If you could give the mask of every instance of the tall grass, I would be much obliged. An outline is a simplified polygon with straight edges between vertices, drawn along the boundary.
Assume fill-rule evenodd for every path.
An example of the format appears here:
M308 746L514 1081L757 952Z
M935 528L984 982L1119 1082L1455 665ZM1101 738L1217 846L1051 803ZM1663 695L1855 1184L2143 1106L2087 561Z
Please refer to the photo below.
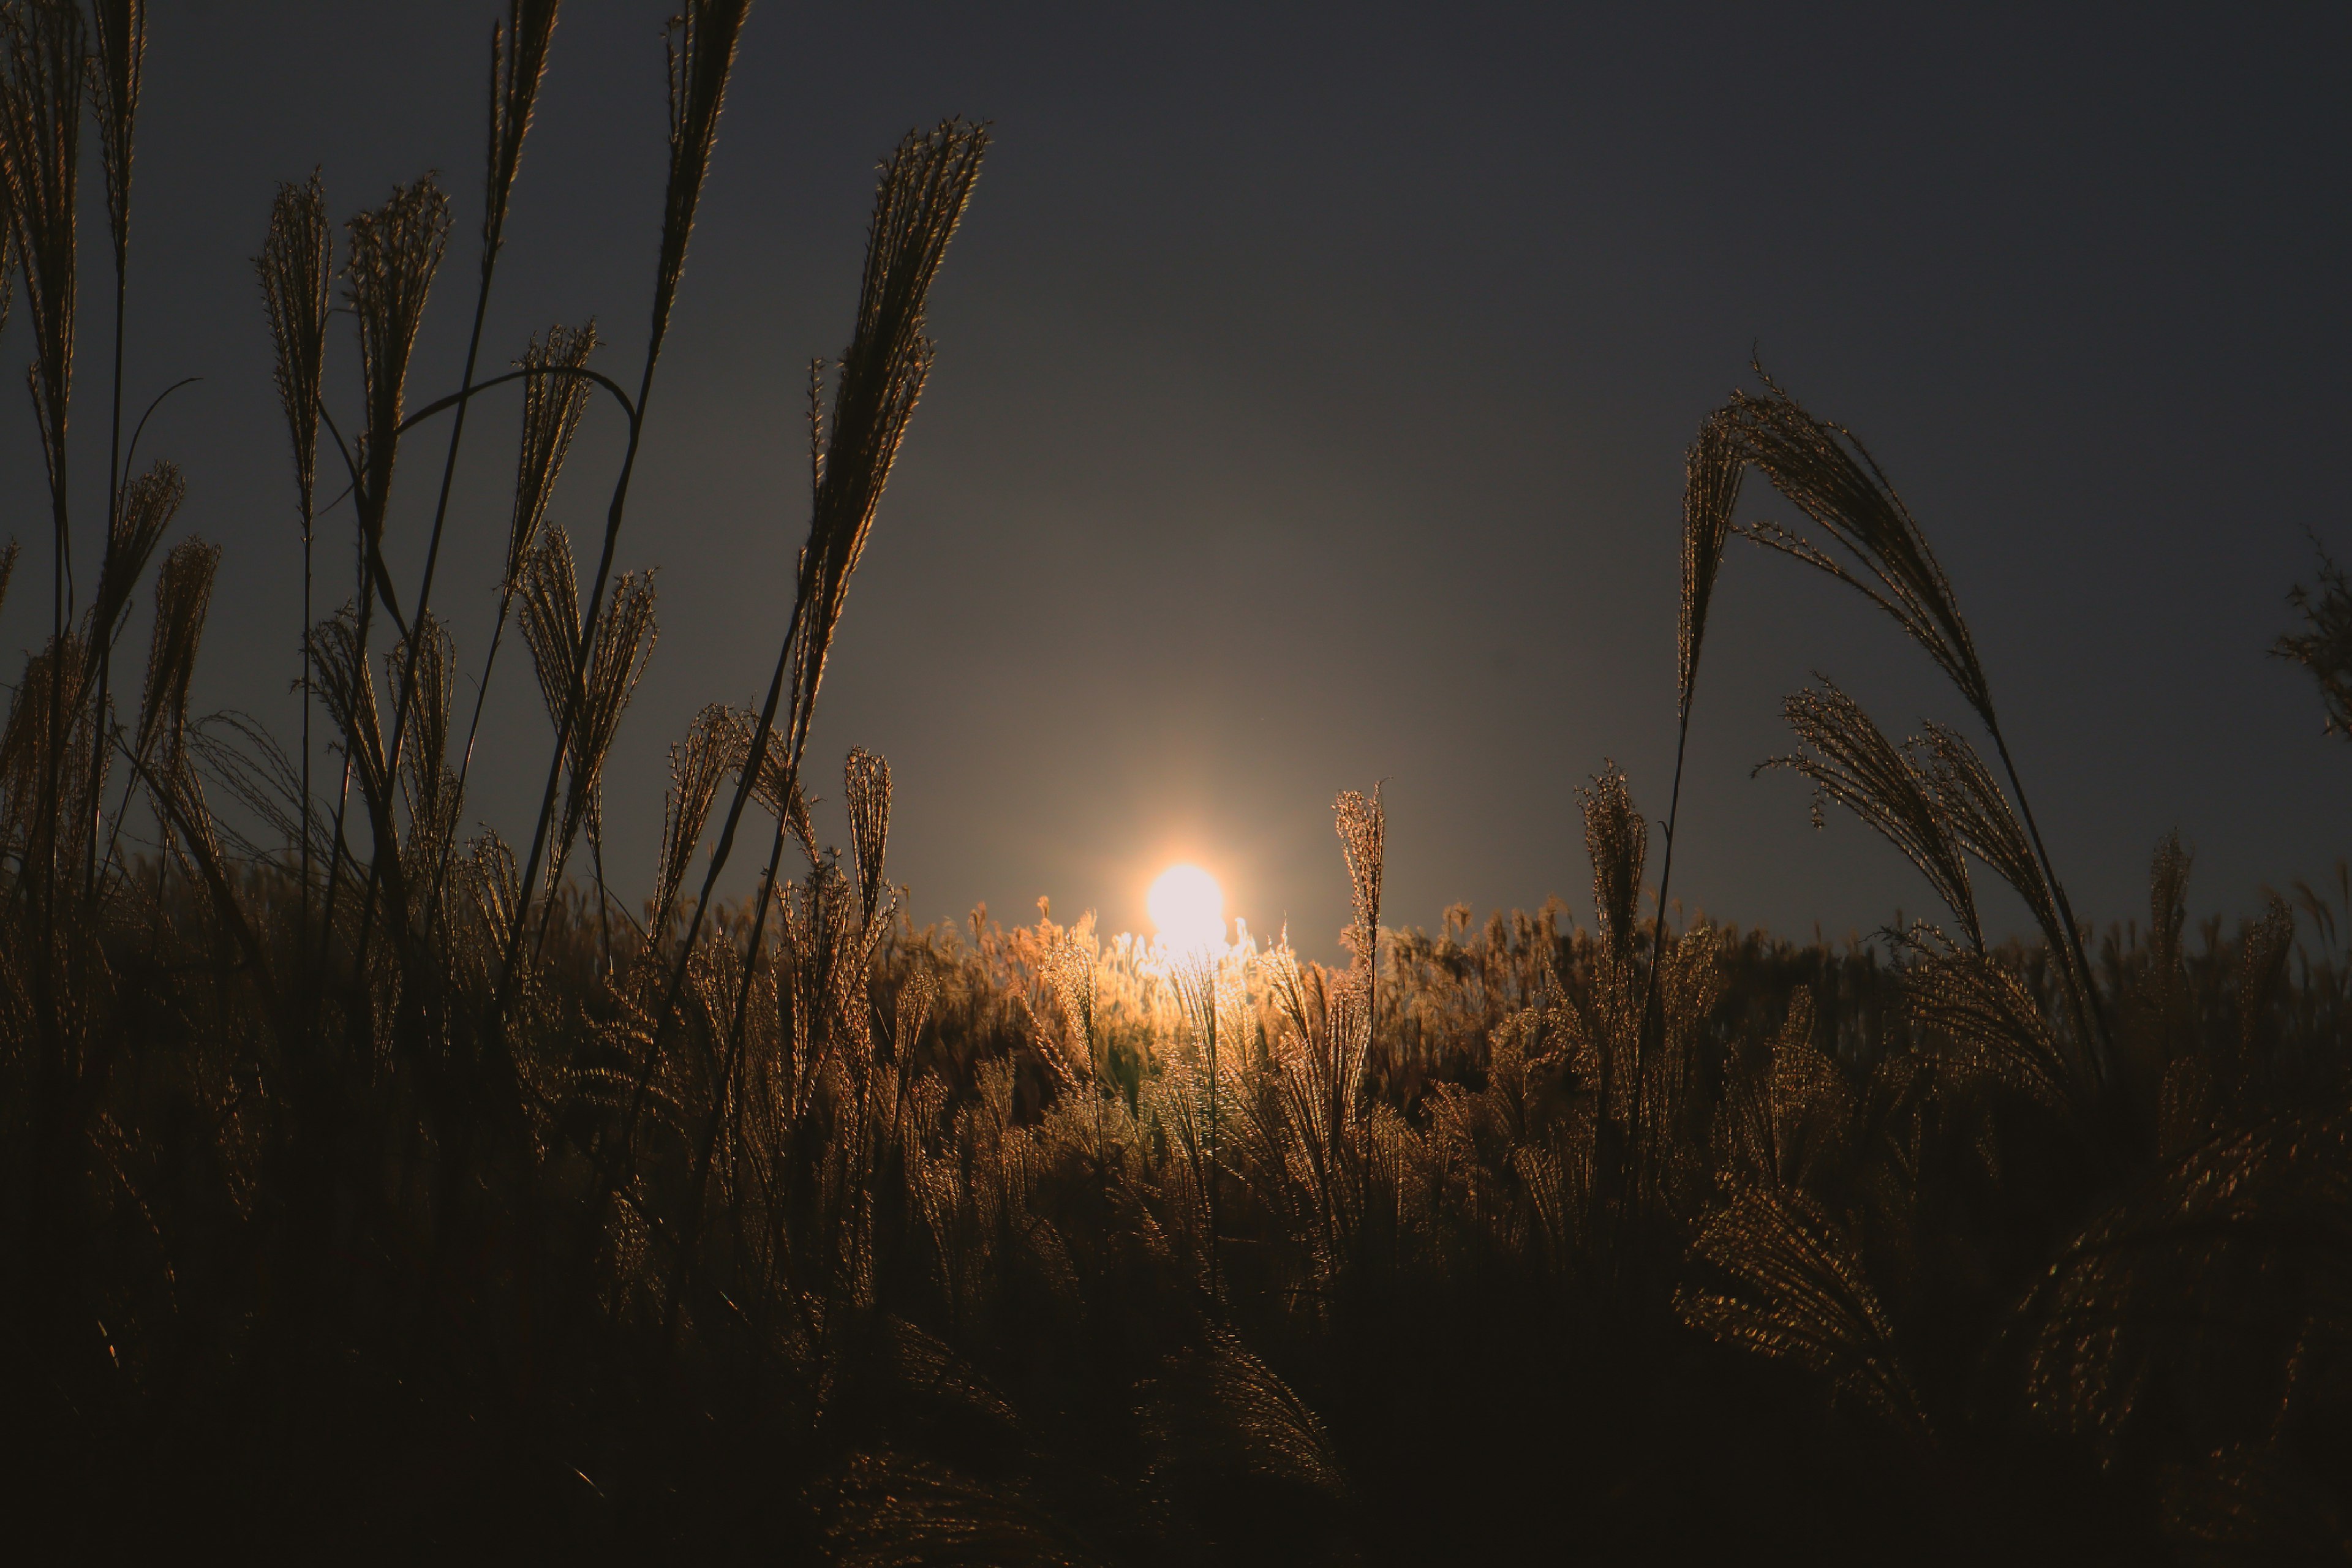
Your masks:
M847 858L814 830L807 747L828 658L931 364L928 296L975 189L987 134L957 121L909 135L883 162L848 349L812 374L809 520L761 707L706 706L676 743L651 896L632 910L603 858L603 771L655 640L651 574L618 568L629 485L747 6L696 0L668 35L669 163L635 389L591 366L597 329L551 327L481 376L483 316L557 8L515 0L492 37L486 212L468 353L456 390L418 404L408 362L449 237L447 200L428 177L350 221L341 269L359 372L334 383L333 239L321 181L279 187L257 261L305 559L299 760L247 718L189 710L220 550L173 531L184 487L168 463L112 480L90 603L73 605L66 472L73 279L71 149L87 80L100 121L121 313L143 6L8 5L0 149L52 495L53 626L19 679L0 744L0 1389L33 1455L7 1473L15 1515L116 1552L233 1535L264 1552L823 1558L854 1563L1696 1559L2256 1563L2342 1558L2352 1472L2352 881L2298 886L2240 928L2188 925L2189 852L2157 846L2146 926L2078 922L2026 802L1954 584L1861 443L1769 383L1707 417L1687 460L1669 857L1706 624L1730 540L1754 538L1866 593L1948 677L1975 730L1932 722L1901 742L1829 681L1788 699L1792 767L1898 847L1950 917L1833 948L1671 917L1632 780L1607 765L1581 791L1591 910L1384 927L1388 824L1379 790L1334 802L1350 914L1343 970L1276 942L1174 955L1079 921L915 931L887 870L895 784L882 757L846 758ZM432 595L467 411L501 395L520 401L517 469L483 687L515 622L549 719L546 784L526 837L458 833L481 708L457 731L458 649ZM593 572L547 515L589 400L604 395L625 426ZM446 416L440 482L415 583L384 566L401 451ZM311 618L320 435L353 488L351 596ZM2285 651L2336 701L2342 577L2327 566ZM117 716L107 666L141 591L155 622L135 715ZM2039 940L1997 942L1975 903L1986 868L2025 898ZM747 899L716 896L747 817L770 847ZM1802 517L1802 530L1735 519L1749 469ZM314 704L343 763L323 799L309 759Z

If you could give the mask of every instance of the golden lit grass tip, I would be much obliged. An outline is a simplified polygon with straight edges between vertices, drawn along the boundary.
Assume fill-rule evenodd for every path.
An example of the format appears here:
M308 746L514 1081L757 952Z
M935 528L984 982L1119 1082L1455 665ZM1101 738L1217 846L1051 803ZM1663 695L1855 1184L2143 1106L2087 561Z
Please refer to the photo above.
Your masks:
M362 493L362 517L372 532L381 529L404 408L405 379L429 289L445 254L449 223L449 201L430 173L412 184L396 187L383 206L356 215L347 222L346 300L358 323L365 409Z

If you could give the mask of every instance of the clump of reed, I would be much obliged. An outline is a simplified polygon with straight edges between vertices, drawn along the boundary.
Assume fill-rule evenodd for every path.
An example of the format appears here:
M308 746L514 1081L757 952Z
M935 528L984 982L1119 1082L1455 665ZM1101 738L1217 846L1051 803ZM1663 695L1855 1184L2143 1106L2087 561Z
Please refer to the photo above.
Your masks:
M748 5L688 0L667 35L668 157L643 359L634 391L597 367L598 328L551 326L478 380L484 317L559 7L513 0L494 31L475 328L457 389L417 405L408 363L449 239L447 196L427 177L351 220L339 269L322 179L278 188L257 261L305 554L299 760L247 717L190 711L220 550L175 529L185 487L119 440L89 603L74 605L66 464L72 359L74 142L86 96L98 116L121 320L145 7L1 5L0 158L51 489L55 613L0 729L0 1388L41 1451L10 1479L122 1548L231 1530L258 1541L607 1556L764 1551L867 1563L1527 1560L1573 1541L1612 1556L2316 1562L2345 1552L2352 1109L2352 873L2191 931L2188 850L2157 847L2146 927L2079 923L2032 814L1953 583L1868 451L1769 380L1706 417L1685 460L1674 779L1654 886L1650 823L1613 763L1581 789L1591 909L1384 926L1389 826L1380 789L1333 803L1350 913L1337 968L1276 941L1175 955L1077 921L915 931L887 866L896 784L877 754L845 759L845 848L819 841L807 745L835 637L931 365L928 302L987 152L986 129L953 121L908 136L882 164L848 347L811 372L809 518L761 705L703 707L676 743L650 897L633 910L604 860L603 773L655 643L652 575L618 567L630 483ZM1792 769L1897 847L1949 916L1832 948L1668 916L1678 795L1707 617L1735 537L1822 569L1870 597L1948 678L1967 719L1898 741L1827 678L1788 700ZM459 657L433 589L468 411L502 392L521 405L515 478L482 689L517 623L550 724L546 784L526 835L462 830L481 710L458 732ZM550 510L593 399L621 415L621 457L592 572ZM413 584L384 566L400 454L446 417L440 485ZM351 597L312 619L320 432L353 493ZM2343 575L2326 562L2282 652L2311 669L2340 725ZM142 584L155 610L137 715L118 721L109 668ZM2023 898L2037 940L1998 942L1977 903L1987 869ZM748 899L716 896L747 817L770 848ZM1801 521L1738 521L1751 469ZM342 761L335 788L313 789L312 702ZM331 307L339 272L357 342L340 344Z

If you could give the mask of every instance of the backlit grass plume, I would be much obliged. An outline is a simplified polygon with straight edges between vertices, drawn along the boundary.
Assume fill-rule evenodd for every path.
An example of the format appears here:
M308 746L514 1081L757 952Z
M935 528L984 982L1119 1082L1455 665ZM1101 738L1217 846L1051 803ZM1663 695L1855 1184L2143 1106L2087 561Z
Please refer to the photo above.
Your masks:
M1378 785L1369 798L1358 791L1344 791L1334 800L1335 827L1341 843L1349 888L1352 920L1348 935L1349 942L1365 967L1368 1013L1378 966L1379 926L1384 870L1385 816Z
M719 118L751 0L686 0L668 26L668 169L654 299L651 357L665 336L703 188L707 180Z
M550 865L551 888L560 879L580 834L585 829L593 847L601 843L603 768L625 709L642 676L656 637L653 574L625 574L614 585L609 603L603 608L587 683L587 700L567 758L567 788L555 851ZM560 527L550 527L526 570L522 593L522 628L551 721L559 720L569 685L574 650L584 637L570 541Z
M1748 535L1850 585L1892 617L1948 678L1992 737L2058 916L2061 962L2074 969L2070 985L2083 1004L2095 1058L2105 1071L2105 1040L2088 963L2065 891L2041 837L2000 724L1986 675L1953 590L1924 532L1873 457L1849 429L1815 417L1767 376L1762 395L1738 390L1717 416L1727 421L1741 458L1758 467L1779 492L1801 510L1816 532L1812 536L1768 522L1750 526Z
M1703 1333L1771 1358L1793 1362L1830 1379L1840 1393L1907 1438L1927 1440L1928 1422L1895 1339L1893 1326L1851 1241L1819 1205L1795 1189L1758 1187L1744 1191L1706 1226L1693 1254L1722 1276L1723 1289L1686 1288L1676 1294L1675 1308L1685 1322Z
M1904 751L1887 739L1855 700L1825 679L1784 700L1783 713L1800 742L1800 751L1759 764L1757 771L1781 766L1799 772L1812 783L1818 795L1847 808L1895 846L1924 877L1958 921L1969 947L1981 952L1984 940L1964 850L1926 772Z
M671 19L666 37L668 95L667 173L649 330L636 400L630 407L631 432L608 510L591 597L600 596L612 573L642 427L684 264L750 0L686 0L684 9ZM523 886L531 887L553 822L560 773L586 697L585 683L598 626L592 622L577 658L525 864ZM503 967L509 983L520 955L520 945L512 945ZM671 992L673 1003L686 975L682 966ZM708 891L696 909L698 924Z
M685 738L669 749L670 784L665 802L663 830L655 895L646 929L650 942L658 947L667 931L695 848L698 844L719 789L730 771L739 720L725 704L707 705L693 721Z
M484 268L488 270L502 245L505 221L524 142L531 123L537 93L543 78L561 0L509 0L505 24L494 26L491 57L490 116L483 230Z
M255 259L273 344L273 376L287 426L306 542L315 505L317 450L328 320L331 310L332 233L320 175L316 171L305 184L281 184L275 197L261 255Z
M689 956L754 784L764 777L788 677L792 694L782 729L782 797L797 795L799 768L835 628L930 362L931 346L922 332L928 292L964 211L987 144L986 129L951 121L903 141L885 167L868 231L866 260L852 342L842 361L828 433L812 407L813 491L809 534L799 554L794 605L766 697L751 738L744 770L714 850L672 979L663 1017L684 984ZM774 884L788 824L778 820L764 888ZM768 905L762 895L752 930L753 952L761 938Z
M357 496L368 549L377 551L397 454L409 363L431 286L445 254L449 223L449 201L429 173L411 184L397 187L383 206L356 215L348 223L345 297L358 325L364 410Z
M553 491L593 388L588 380L576 373L583 369L599 342L593 320L575 330L553 323L543 338L534 336L517 365L526 372L522 424L502 587L509 591L520 579L545 518Z

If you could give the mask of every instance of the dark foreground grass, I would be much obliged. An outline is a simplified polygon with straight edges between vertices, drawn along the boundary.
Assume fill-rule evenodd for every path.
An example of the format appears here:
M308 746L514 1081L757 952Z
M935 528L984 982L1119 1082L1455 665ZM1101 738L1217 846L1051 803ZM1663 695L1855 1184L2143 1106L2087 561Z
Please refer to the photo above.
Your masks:
M1687 460L1676 725L1690 729L1707 614L1728 540L1744 534L1867 594L1948 678L1968 720L1897 742L1831 683L1790 699L1795 767L1919 868L1940 917L1835 951L1672 917L1628 784L1607 768L1582 793L1592 908L1404 931L1381 921L1385 825L1377 794L1337 801L1351 963L1329 970L1276 949L1171 955L1055 923L913 932L887 875L889 768L851 754L845 854L817 844L803 804L803 754L834 632L931 363L925 302L978 178L986 130L954 121L908 137L883 163L849 347L810 374L810 521L763 704L705 709L677 743L651 897L604 860L602 770L656 635L650 578L617 569L633 472L748 5L688 0L669 32L670 125L657 264L633 387L599 368L600 329L549 327L510 372L479 375L482 322L558 5L513 0L497 34L473 346L456 391L412 407L407 359L448 246L452 205L429 175L347 222L340 264L321 181L285 186L257 232L305 563L304 735L291 757L250 718L188 710L219 550L170 531L184 489L174 469L110 464L91 603L75 603L68 467L78 133L96 111L121 321L144 4L0 3L0 165L49 476L52 616L0 731L0 1406L11 1542L104 1555L225 1542L264 1556L774 1557L872 1564L1532 1561L2342 1562L2352 1546L2352 882L2303 889L2238 929L2187 930L2188 854L2158 846L2147 920L2101 935L2071 909L1949 579L1862 443L1766 380L1706 419ZM505 578L478 686L515 620L551 731L535 823L467 836L468 777L543 759L485 753L454 722L459 653L430 607L442 526L467 420L502 395L523 408ZM592 572L545 517L587 398L618 409L625 439ZM2309 668L2340 721L2347 606L2329 566L2282 651ZM348 491L357 581L323 619L311 605L316 522ZM383 570L393 494L441 469L419 580ZM130 599L145 584L156 616L135 714L114 672ZM2023 900L2033 940L1990 942L1975 889L1990 874ZM740 908L711 897L744 831L765 868ZM1790 525L1734 521L1750 473L1795 511ZM124 453L119 355L109 447Z

